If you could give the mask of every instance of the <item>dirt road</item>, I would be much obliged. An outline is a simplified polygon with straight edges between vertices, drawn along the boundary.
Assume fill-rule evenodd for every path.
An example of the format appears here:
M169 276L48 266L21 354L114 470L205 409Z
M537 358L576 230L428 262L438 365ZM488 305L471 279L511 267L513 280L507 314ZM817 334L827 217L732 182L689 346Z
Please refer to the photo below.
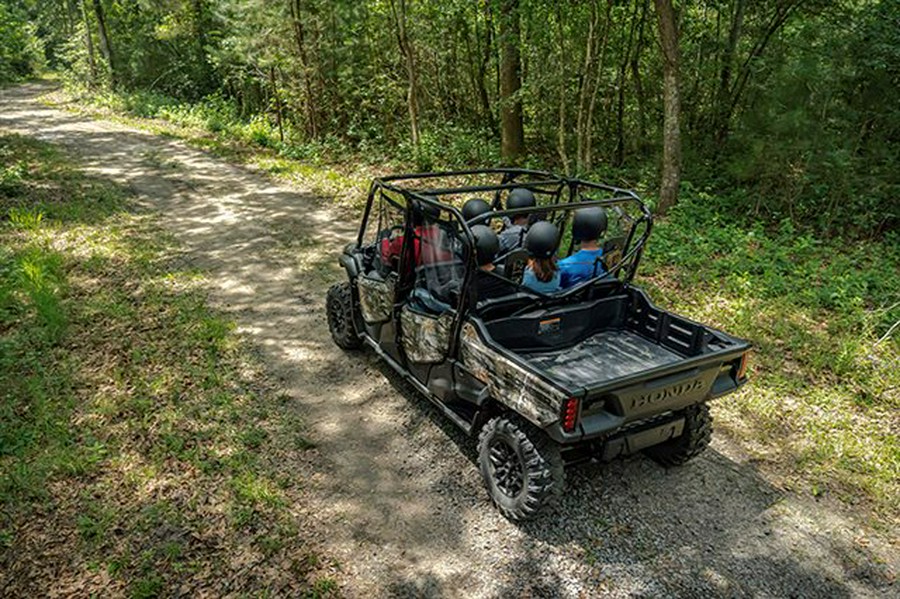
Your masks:
M896 596L900 591L893 578L898 569L897 548L862 533L859 525L832 505L801 499L771 487L727 440L717 436L710 451L686 467L668 471L641 457L602 466L587 466L569 473L570 489L557 513L536 523L517 526L506 521L491 507L474 464L473 442L451 427L426 402L406 392L370 354L343 354L330 342L323 303L327 287L342 277L335 262L338 251L354 235L354 222L343 222L324 200L216 159L182 144L124 126L44 106L37 97L48 88L32 85L0 91L0 128L62 145L84 161L90 171L129 186L181 243L195 266L209 273L211 301L237 321L239 330L260 351L272 377L289 397L310 429L305 432L319 448L303 505L294 506L298 525L313 532L342 567L342 592L349 596L747 596L805 597Z

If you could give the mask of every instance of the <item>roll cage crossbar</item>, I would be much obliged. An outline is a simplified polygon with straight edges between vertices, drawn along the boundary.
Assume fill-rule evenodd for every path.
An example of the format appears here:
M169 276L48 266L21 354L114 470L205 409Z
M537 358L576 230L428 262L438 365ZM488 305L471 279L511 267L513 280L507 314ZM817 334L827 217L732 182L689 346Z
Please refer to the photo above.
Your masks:
M474 267L474 237L471 230L472 226L485 223L491 219L561 211L567 214L575 209L594 206L605 207L619 207L618 215L630 223L621 251L622 255L617 265L610 269L604 276L616 275L624 270L625 276L621 280L627 283L633 279L652 228L653 215L635 192L610 185L556 175L547 171L511 168L492 168L393 175L374 179L370 187L367 202L357 241L361 247L375 198L379 195L399 209L406 211L408 222L412 199L450 213L461 226L460 231L468 247L470 267ZM494 192L493 210L467 222L457 207L439 201L441 196L472 194ZM500 195L502 191L522 187L529 189L539 196L550 196L553 201L535 207L512 209L495 209L501 206ZM500 183L450 186L403 186L402 182L440 182L445 179L497 175L501 177ZM596 281L596 277L552 296L557 299L565 298ZM635 219L620 210L623 203L635 205L640 215ZM406 207L389 197L392 192L407 199ZM603 192L612 196L594 200L588 194L592 192ZM466 276L466 288L473 277ZM563 215L558 225L566 219Z

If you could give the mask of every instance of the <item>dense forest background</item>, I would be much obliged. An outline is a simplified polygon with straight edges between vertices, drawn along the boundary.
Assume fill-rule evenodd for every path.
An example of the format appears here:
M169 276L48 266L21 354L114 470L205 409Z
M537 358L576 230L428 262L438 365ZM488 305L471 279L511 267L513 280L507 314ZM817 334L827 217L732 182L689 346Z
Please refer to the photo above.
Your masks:
M667 184L662 167L680 168L680 190L705 192L726 213L780 226L785 220L814 233L847 238L880 238L897 225L900 185L900 0L572 0L561 2L533 0L0 0L0 80L22 79L49 67L82 86L130 94L149 116L168 105L189 105L214 130L237 120L252 125L252 140L298 159L323 148L346 154L404 156L419 169L516 162L597 177L648 190L655 202Z

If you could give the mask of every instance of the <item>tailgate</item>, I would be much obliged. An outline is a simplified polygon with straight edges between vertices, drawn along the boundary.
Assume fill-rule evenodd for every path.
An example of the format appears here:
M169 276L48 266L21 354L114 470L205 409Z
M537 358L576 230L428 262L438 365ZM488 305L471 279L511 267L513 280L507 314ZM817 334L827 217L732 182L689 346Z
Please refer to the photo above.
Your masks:
M732 367L724 368L719 360L714 363L698 366L602 391L588 392L583 403L581 415L586 434L590 434L592 416L607 422L611 414L621 424L643 419L669 411L674 411L704 400L714 394L714 385L720 375L728 377Z

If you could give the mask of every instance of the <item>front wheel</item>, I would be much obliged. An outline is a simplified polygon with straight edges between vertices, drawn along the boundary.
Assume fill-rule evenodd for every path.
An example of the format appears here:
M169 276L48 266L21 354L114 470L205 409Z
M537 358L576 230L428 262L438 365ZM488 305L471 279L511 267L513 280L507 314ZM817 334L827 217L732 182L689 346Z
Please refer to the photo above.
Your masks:
M553 503L562 494L564 483L564 471L559 449L543 432L517 418L497 417L490 420L481 431L478 444L479 466L486 487L492 500L505 517L513 521L528 520L537 516L541 509Z
M362 341L356 331L353 319L354 309L353 305L352 290L348 282L333 285L328 291L326 303L327 320L333 340L341 348L347 350L356 349L361 346Z
M683 432L680 436L644 450L649 457L664 466L681 466L704 451L710 443L712 434L712 417L707 404L701 403L689 407L682 412L685 419Z

